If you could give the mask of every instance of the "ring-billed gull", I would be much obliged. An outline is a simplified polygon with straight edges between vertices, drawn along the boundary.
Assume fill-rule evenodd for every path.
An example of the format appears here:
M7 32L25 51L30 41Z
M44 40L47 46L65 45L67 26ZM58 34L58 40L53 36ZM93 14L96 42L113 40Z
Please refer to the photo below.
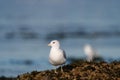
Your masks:
M87 60L88 62L93 61L94 57L95 58L100 56L98 55L96 50L89 44L86 44L84 47L84 51L87 57Z
M49 56L49 61L52 65L57 66L64 64L65 64L66 60L66 55L64 50L60 49L60 42L57 40L53 40L47 45L50 46L51 46L51 48ZM61 67L61 71L63 72L62 65ZM56 70L55 68L55 72L56 74Z

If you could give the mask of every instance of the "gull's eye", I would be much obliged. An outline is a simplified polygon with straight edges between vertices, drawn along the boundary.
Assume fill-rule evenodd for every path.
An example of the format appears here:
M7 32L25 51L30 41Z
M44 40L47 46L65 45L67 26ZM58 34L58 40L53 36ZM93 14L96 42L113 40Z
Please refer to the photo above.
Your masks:
M52 43L55 44L55 42Z

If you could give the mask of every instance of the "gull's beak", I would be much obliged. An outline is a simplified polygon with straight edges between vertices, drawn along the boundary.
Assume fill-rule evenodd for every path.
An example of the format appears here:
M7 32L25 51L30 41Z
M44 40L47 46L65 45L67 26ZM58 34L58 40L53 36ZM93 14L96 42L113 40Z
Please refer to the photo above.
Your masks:
M48 45L49 46L51 46L50 42Z

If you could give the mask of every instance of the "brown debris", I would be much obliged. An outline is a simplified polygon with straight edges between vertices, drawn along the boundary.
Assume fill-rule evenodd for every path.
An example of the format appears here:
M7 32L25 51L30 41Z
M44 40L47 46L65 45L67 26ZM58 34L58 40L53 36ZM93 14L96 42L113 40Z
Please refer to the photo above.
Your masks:
M23 74L17 77L17 80L120 80L120 62L113 62L109 63L105 62L88 62L82 61L79 61L72 63L68 65L63 66L63 68L64 72L61 72L59 67L57 70L58 73L54 73L54 70L48 71L50 70L44 71L39 71L41 72L34 71L30 73Z

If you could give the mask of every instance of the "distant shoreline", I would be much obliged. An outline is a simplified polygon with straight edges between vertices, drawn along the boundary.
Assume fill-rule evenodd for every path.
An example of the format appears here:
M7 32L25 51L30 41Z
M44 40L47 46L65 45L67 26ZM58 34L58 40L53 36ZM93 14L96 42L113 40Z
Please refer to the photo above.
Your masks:
M2 76L1 75L0 80L17 80L17 78L15 77L8 77Z

